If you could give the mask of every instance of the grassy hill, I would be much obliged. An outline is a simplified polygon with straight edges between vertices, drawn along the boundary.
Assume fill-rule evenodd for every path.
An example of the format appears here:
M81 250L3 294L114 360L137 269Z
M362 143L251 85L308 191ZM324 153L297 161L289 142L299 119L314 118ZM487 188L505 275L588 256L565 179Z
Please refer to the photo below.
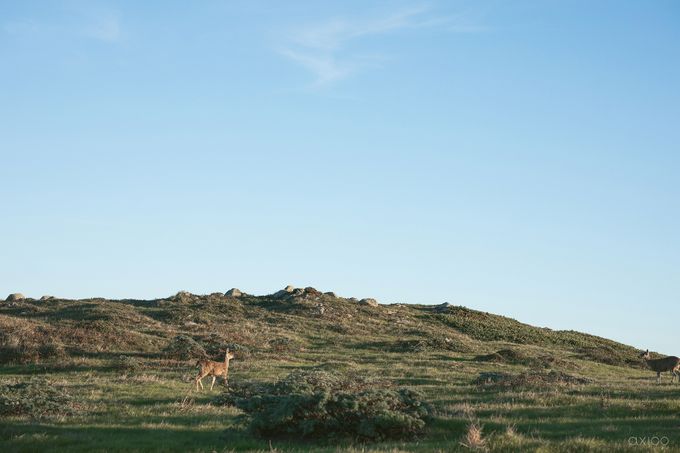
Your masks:
M584 333L537 328L511 319L458 306L376 305L369 300L346 299L308 287L265 296L215 294L200 296L182 292L170 298L150 300L102 300L24 299L0 302L0 451L70 450L75 451L349 451L464 451L475 445L486 451L655 451L662 442L669 449L680 449L680 385L669 385L669 376L658 386L653 372L646 370L633 347ZM245 429L239 408L217 404L225 386L202 392L194 391L195 362L200 354L220 361L227 346L237 354L230 367L230 384L274 381L300 369L327 370L375 378L392 385L419 390L433 409L433 417L423 434L413 440L363 443L353 439L270 439L254 436ZM187 351L173 349L180 337L195 349Z

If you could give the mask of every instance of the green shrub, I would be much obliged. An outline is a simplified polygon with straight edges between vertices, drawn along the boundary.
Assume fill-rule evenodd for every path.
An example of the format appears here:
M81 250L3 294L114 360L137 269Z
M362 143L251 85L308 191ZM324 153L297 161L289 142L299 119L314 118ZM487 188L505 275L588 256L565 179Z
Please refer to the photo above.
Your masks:
M207 357L206 351L202 345L189 336L183 335L178 335L173 338L163 351L166 357L177 360L189 360Z
M142 363L136 358L131 356L121 355L116 359L114 364L114 368L119 371L124 372L134 372L138 371L143 368Z
M308 438L349 437L367 440L402 439L415 437L423 432L431 413L430 406L422 400L421 394L408 389L371 388L372 382L358 376L344 375L317 370L296 372L273 384L258 383L232 388L231 393L219 397L216 402L223 404L232 404L244 411L248 417L250 430L256 435L268 437L303 437Z
M66 389L44 379L34 378L28 381L11 384L0 385L0 416L27 416L35 418L41 418L55 416L64 416L71 415L75 412L75 408L73 399Z
M318 370L298 370L288 375L274 384L273 392L277 394L306 393L341 391L355 391L363 389L370 385L370 381L366 377L354 374L341 374L328 371Z
M38 346L38 353L41 360L58 359L64 358L66 355L64 348L61 344L55 343L49 344L43 344Z

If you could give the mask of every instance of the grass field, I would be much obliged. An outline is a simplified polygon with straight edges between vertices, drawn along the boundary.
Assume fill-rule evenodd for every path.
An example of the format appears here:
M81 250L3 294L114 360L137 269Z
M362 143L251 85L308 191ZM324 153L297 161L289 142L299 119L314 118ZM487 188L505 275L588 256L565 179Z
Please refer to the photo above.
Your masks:
M51 412L40 404L0 415L0 451L385 451L467 451L471 448L488 451L680 451L680 385L670 384L670 374L657 386L655 374L645 369L634 348L590 335L536 328L502 317L459 307L403 305L372 306L310 290L281 295L228 297L221 294L197 296L186 293L160 300L24 300L0 303L0 330L2 336L0 383L6 395L55 389L64 400ZM217 360L226 345L237 351L230 370L230 382L271 381L303 368L354 372L421 391L434 408L434 417L421 437L407 441L364 443L351 439L264 439L249 434L238 409L215 404L214 398L226 390L219 380L214 391L194 391L195 360L170 358L166 346L179 334L191 337ZM41 355L46 345L54 347Z

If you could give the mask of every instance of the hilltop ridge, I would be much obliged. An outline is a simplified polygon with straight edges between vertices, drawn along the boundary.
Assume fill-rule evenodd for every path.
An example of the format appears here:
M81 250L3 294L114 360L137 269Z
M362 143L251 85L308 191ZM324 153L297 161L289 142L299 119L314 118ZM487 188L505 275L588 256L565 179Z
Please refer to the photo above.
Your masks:
M496 343L516 344L563 350L570 357L612 365L638 367L643 366L633 347L590 334L535 327L507 317L455 305L381 304L371 298L338 297L334 292L322 292L312 287L298 288L289 286L272 294L255 296L234 288L225 293L219 292L203 295L181 291L173 296L149 300L93 298L74 300L45 296L38 300L15 294L9 296L0 306L0 325L6 333L28 332L38 341L42 336L74 352L111 351L125 351L132 347L144 352L159 352L172 336L182 334L192 336L198 341L217 341L254 351L265 352L272 341L284 338L305 348L313 348L332 340L338 347L393 351L423 348L463 352L485 352Z

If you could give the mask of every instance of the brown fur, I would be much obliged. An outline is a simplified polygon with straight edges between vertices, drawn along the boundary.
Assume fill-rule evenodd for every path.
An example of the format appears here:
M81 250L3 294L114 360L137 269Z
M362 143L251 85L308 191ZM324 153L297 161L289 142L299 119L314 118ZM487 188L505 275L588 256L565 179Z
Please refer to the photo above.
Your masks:
M198 391L199 383L202 391L204 388L202 383L202 379L207 376L212 376L212 381L210 389L212 391L213 387L218 376L223 376L226 385L228 385L228 379L229 361L235 357L227 348L224 362L219 362L208 360L201 360L197 361L196 366L201 368L195 380L196 388Z
M673 356L657 359L652 359L648 349L640 355L645 361L649 368L657 373L657 382L659 384L661 372L669 371L672 375L671 380L672 383L677 378L680 383L680 358Z

